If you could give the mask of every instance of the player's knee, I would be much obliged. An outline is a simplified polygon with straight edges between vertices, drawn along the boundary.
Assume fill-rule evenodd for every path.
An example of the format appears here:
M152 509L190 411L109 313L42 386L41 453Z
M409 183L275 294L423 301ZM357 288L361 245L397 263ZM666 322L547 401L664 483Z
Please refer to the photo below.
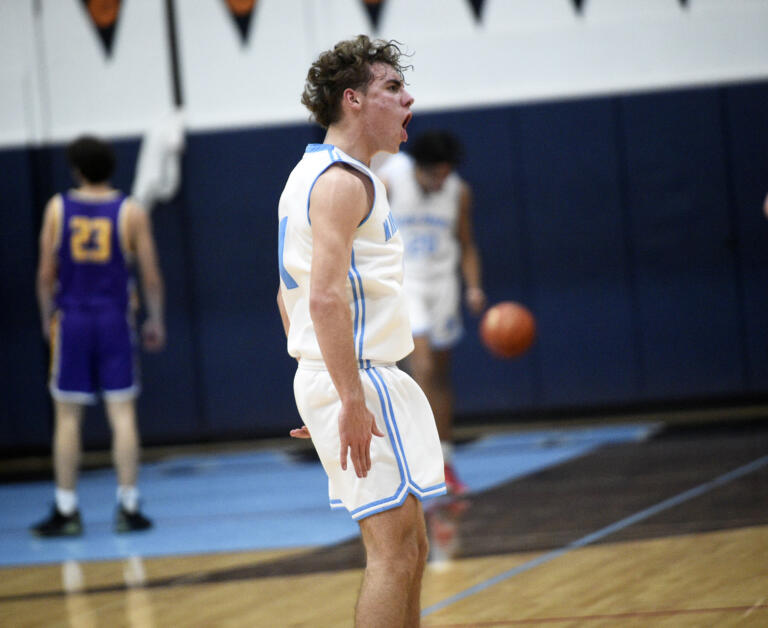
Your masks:
M418 570L420 565L425 558L426 542L413 534L407 534L398 540L372 548L367 547L367 563L370 568L385 570L390 573L400 573L404 575L412 575Z

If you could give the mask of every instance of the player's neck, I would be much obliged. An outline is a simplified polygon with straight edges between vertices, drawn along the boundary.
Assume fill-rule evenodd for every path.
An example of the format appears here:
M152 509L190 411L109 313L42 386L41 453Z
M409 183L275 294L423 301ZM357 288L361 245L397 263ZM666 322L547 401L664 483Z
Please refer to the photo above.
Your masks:
M88 183L86 182L81 184L73 190L76 195L88 197L98 197L113 196L118 191L107 182L99 183Z
M351 157L369 166L373 153L367 148L367 144L362 141L359 134L352 133L347 129L331 126L328 130L325 137L324 143L328 144L332 144Z

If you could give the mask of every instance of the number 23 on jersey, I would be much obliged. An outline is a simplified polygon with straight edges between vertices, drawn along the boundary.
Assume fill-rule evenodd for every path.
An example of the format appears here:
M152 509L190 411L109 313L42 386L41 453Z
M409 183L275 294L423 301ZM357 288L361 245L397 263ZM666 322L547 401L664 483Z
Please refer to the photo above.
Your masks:
M108 218L102 217L91 218L77 215L70 218L69 225L71 231L70 248L72 259L77 262L84 263L106 263L110 261L111 255L111 245L112 223Z

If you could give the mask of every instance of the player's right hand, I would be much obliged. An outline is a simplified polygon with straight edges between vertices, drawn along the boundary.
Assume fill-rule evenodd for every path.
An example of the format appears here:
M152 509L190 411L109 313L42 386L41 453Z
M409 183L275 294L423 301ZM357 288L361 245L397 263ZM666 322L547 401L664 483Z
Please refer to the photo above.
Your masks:
M367 477L367 473L371 469L370 444L372 436L384 436L377 426L374 415L370 412L363 402L342 404L342 408L339 415L340 461L342 470L346 470L348 453L357 476L361 478Z

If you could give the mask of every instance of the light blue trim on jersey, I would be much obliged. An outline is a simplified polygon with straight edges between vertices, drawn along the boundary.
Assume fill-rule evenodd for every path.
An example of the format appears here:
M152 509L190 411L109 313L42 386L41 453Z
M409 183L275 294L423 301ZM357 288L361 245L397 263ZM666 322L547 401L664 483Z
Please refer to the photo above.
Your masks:
M406 479L411 483L412 479L405 455L398 429L397 428L389 394L385 383L375 367L366 371L366 372L376 388L379 395L382 408L383 415L385 419L390 437L399 465L401 457L404 464L404 470ZM386 396L386 404L382 391L382 387ZM401 465L401 474L403 470ZM381 388L379 386L380 382Z
M374 385L379 397L382 413L393 448L400 472L401 478L405 481L410 481L410 474L399 437L396 440L393 431L394 418L389 411L382 392L382 386L386 392L386 386L375 368L365 370L366 374Z
M324 150L330 151L334 146L330 144L326 144L310 143L305 147L305 153L309 153L320 152Z
M419 226L423 225L447 228L451 227L450 221L438 216L427 215L423 216L407 216L399 218L398 222L403 225L414 225Z
M409 494L412 494L421 501L426 497L436 496L448 492L444 483L423 489L414 482L411 476L395 419L390 396L386 384L376 368L372 367L364 371L373 384L378 394L385 423L401 477L401 482L393 495L367 504L350 511L351 518L358 520L402 505ZM330 500L331 507L335 508L340 500Z
M444 483L437 484L431 487L423 488L416 484L411 475L404 452L401 438L398 430L390 395L387 387L376 366L369 370L372 371L378 380L380 381L387 399L387 408L385 408L385 417L388 408L391 423L393 427L402 456L405 463L405 468L408 481L410 486L423 494L432 493L446 487Z
M380 499L360 507L350 512L350 515L356 520L369 516L374 513L393 508L402 504L409 491L406 482L403 480L392 497ZM367 511L374 507L375 510L369 513Z
M359 328L358 328L360 317L360 308L358 294L354 276L351 269L348 274L353 294L354 311L353 328L353 347L357 347L358 341ZM358 358L358 362L360 362L361 358ZM354 350L357 354L357 349Z
M357 356L359 360L363 360L363 344L365 329L365 321L366 309L365 298L362 279L358 270L355 264L355 255L353 248L351 255L350 271L348 273L352 285L353 293L355 297L355 344L357 348ZM358 328L358 300L360 304L360 323ZM356 290L356 281L358 290Z
M359 164L361 168L357 168L370 179L374 189L374 199L369 211L362 221L359 223L358 228L364 224L368 219L376 206L377 194L375 182L369 168L360 161L339 150L335 145L327 144L308 144L305 150L305 154L327 151L331 162L324 168L318 174L310 186L307 198L307 216L308 224L312 225L309 217L310 201L312 191L318 179L333 165L338 162L345 163L352 165ZM347 160L354 162L354 164Z
M279 223L278 261L279 265L279 273L281 278L285 284L287 289L293 289L298 287L298 285L294 278L289 274L283 263L284 247L288 217L286 216Z
M330 163L318 173L311 185L307 197L306 208L307 220L309 225L311 226L310 211L310 201L312 192L315 185L319 178L328 170L335 162L331 161L333 162Z

